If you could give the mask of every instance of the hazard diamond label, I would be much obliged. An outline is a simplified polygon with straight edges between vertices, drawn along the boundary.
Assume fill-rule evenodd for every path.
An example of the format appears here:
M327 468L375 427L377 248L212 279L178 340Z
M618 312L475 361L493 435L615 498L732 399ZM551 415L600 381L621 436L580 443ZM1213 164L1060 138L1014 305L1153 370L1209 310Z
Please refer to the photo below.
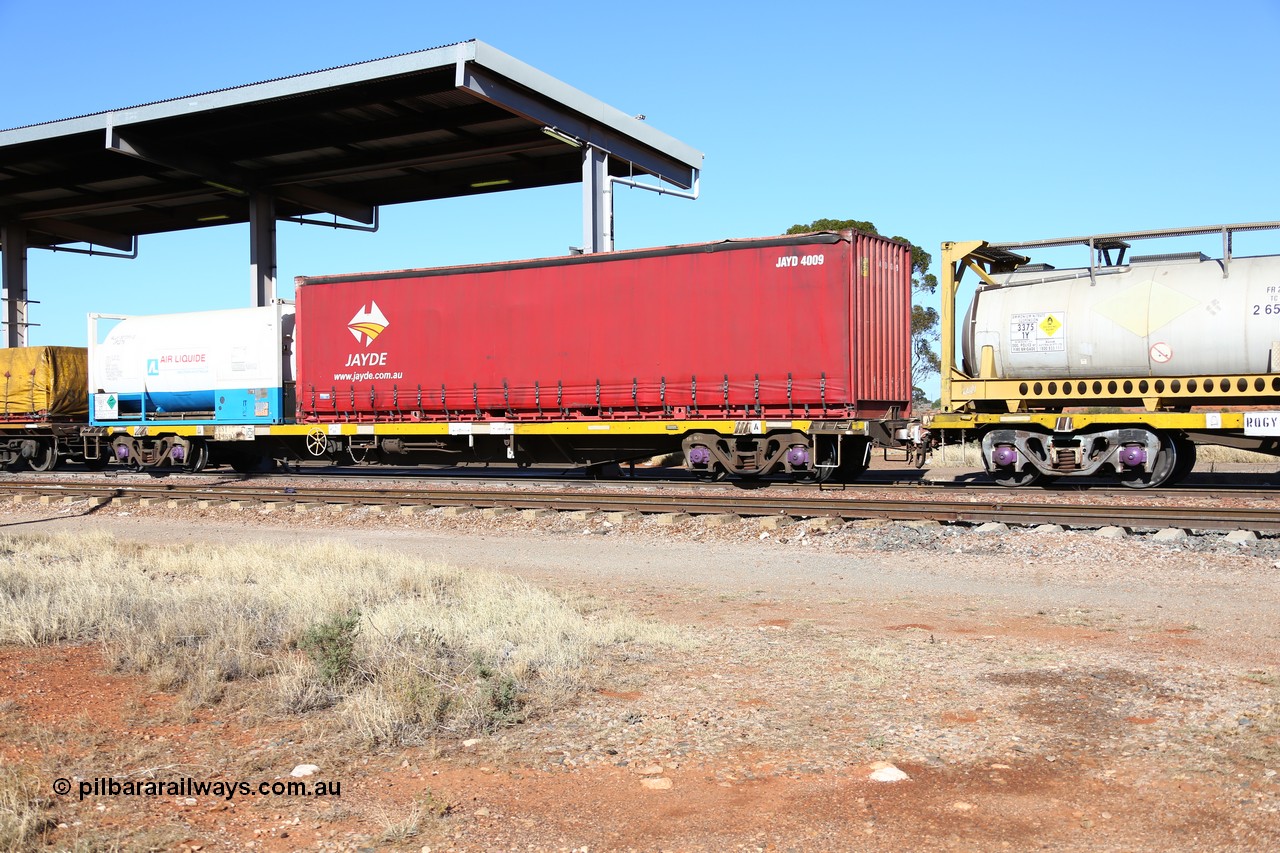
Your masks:
M1062 312L1044 312L1042 313L1020 313L1010 315L1009 348L1010 353L1041 353L1064 352L1066 348L1065 333L1066 315Z

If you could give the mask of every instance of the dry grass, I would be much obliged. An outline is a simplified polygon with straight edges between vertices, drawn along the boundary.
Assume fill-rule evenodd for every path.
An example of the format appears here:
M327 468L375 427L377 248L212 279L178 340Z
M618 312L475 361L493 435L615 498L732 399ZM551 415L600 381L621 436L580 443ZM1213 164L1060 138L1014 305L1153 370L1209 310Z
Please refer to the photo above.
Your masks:
M1197 461L1212 463L1216 462L1227 463L1278 464L1280 460L1276 456L1242 449L1213 445L1199 445L1197 451Z
M38 779L19 768L8 766L0 766L0 851L13 851L26 850L35 844L39 836L53 825L49 813L50 802L43 794Z
M415 743L435 732L478 732L517 722L529 714L565 702L588 685L610 649L686 642L678 633L609 609L593 612L512 577L429 564L409 556L360 550L335 541L296 547L257 545L162 547L129 544L101 534L23 538L0 535L0 644L102 643L109 660L119 669L149 673L164 689L176 689L194 703L216 703L230 684L247 680L267 686L281 709L301 713L331 706L365 742ZM352 630L339 630L347 617Z

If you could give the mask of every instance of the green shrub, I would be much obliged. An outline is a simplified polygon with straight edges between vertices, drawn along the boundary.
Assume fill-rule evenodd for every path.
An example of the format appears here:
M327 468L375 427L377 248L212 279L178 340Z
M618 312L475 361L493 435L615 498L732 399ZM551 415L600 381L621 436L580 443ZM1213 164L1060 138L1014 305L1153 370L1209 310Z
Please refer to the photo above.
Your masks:
M307 629L298 645L308 655L315 664L322 679L331 684L339 684L349 680L354 670L356 637L359 629L360 613L356 608L344 614L333 614L324 621L314 624Z
M521 697L519 684L515 678L505 673L496 679L487 681L483 687L482 694L487 706L485 716L489 729L517 724L524 719L524 703Z

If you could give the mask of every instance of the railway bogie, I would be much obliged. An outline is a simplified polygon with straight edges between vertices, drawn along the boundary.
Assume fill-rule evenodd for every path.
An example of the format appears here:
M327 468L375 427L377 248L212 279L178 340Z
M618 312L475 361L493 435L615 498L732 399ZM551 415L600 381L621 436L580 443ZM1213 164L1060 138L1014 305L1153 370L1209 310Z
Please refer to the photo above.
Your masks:
M137 470L148 469L175 469L195 471L203 470L209 462L209 447L202 439L163 434L155 435L137 435L126 433L109 434L99 428L84 427L82 437L85 463L92 467L105 467L112 463Z
M807 432L782 430L756 434L750 432L728 435L704 432L690 432L684 436L681 445L686 468L705 479L715 479L721 476L740 478L755 478L779 475L803 481L851 480L867 468L871 442L866 438L817 431Z
M27 470L41 472L54 470L66 462L85 463L85 452L78 424L49 424L31 423L19 429L5 429L0 432L0 469L8 471L22 471Z
M1065 476L1115 475L1123 485L1133 488L1148 488L1174 484L1190 473L1196 457L1195 444L1180 433L1155 431L1142 427L1092 429L1058 434L1029 430L996 428L986 431L980 442L985 470L998 482L1007 486L1030 485Z

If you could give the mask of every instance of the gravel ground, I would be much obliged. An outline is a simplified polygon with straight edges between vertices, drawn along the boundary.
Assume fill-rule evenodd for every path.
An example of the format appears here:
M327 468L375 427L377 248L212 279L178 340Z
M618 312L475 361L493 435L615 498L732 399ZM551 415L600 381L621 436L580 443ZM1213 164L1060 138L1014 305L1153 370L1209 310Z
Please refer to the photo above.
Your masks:
M655 519L561 513L547 517L433 511L407 516L355 509L336 514L85 506L0 508L4 530L27 533L106 528L119 537L158 542L257 538L282 542L324 536L522 576L572 595L619 601L652 618L687 626L694 648L617 657L602 663L595 690L571 705L494 736L350 762L341 773L386 773L457 806L403 843L406 849L918 849L1280 849L1280 539L1234 544L1218 533L1163 544L1146 535L1106 541L1087 531L980 533L956 526L847 523L825 531L815 522L764 530L758 521L658 523ZM306 843L333 850L382 844L357 809L337 834L318 828ZM205 844L236 846L254 826L259 846L290 849L260 821L191 832ZM911 777L899 786L867 781L877 761L891 762Z

